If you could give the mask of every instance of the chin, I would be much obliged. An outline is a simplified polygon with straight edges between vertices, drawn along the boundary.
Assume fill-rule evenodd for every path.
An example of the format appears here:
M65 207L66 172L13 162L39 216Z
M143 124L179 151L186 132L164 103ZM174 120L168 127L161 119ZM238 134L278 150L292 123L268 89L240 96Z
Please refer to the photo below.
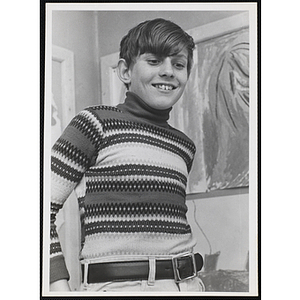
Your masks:
M165 110L170 108L174 105L173 103L169 104L165 104L163 105L158 103L157 105L153 104L155 105L150 105L154 108L160 110Z
M156 108L161 110L166 109L168 109L172 107L177 103L179 99L176 100L164 99L165 98L161 99L160 103L157 103L155 106Z

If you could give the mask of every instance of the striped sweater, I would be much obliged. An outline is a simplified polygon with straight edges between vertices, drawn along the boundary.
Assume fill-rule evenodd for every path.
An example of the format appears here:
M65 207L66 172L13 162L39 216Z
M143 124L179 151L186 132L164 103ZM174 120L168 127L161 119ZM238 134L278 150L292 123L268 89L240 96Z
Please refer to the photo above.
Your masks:
M78 200L81 223L81 248L80 259L94 259L105 256L128 255L171 255L193 250L195 242L186 218L185 191L188 174L191 168L195 150L194 144L186 135L170 126L167 122L171 110L157 110L150 107L134 94L128 91L125 102L115 107L101 106L89 107L75 116L53 147L51 162L51 215L50 282L69 277L55 225L56 215L74 188Z

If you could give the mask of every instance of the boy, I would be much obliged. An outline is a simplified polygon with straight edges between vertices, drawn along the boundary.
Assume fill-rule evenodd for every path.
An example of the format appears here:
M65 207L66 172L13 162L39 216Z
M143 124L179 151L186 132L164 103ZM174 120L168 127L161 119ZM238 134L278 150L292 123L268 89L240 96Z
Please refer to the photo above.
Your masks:
M197 274L203 265L202 256L192 254L195 242L186 218L185 192L187 176L191 168L195 150L194 143L181 132L171 127L167 122L172 107L179 99L183 92L191 70L194 45L193 39L174 23L163 19L156 19L141 23L130 31L121 41L118 68L118 75L128 89L125 102L114 107L100 106L89 107L75 117L53 147L52 154L51 250L51 267L50 272L51 290L69 290L67 281L69 277L65 264L54 222L57 213L74 188L77 196L82 224L82 246L80 256L82 268L82 290L89 291L200 291L204 288Z

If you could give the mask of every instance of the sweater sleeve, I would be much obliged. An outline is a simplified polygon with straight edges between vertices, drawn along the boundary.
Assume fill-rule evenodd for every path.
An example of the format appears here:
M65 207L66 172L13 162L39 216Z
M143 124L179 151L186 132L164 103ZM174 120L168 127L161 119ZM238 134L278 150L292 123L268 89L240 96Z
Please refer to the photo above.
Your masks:
M61 136L53 146L51 154L51 200L50 211L51 215L50 222L50 283L62 279L69 279L69 274L66 267L64 258L55 223L57 214L73 190L80 181L88 168L92 163L93 159L97 153L103 139L103 134L101 122L93 113L92 110L86 109L74 117Z

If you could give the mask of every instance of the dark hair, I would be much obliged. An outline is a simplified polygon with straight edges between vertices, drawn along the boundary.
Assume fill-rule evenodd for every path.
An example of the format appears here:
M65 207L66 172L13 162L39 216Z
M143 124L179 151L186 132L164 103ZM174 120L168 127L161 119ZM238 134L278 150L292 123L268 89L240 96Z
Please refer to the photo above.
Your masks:
M155 54L163 57L175 55L184 49L187 49L188 53L188 57L187 70L189 75L192 66L193 58L193 50L195 46L193 38L184 31L181 27L170 21L160 18L156 19L143 22L130 30L127 35L122 38L120 45L120 58L124 58L129 68L135 61L136 57L147 52Z

